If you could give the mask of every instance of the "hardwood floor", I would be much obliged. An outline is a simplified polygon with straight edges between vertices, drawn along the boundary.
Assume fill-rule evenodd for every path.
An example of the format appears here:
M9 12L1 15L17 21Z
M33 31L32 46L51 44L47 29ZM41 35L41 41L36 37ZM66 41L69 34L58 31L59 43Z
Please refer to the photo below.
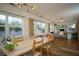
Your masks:
M49 51L50 55L49 53L49 56L79 56L79 40L75 40L61 39L57 39L59 38L55 39L52 43L52 45ZM32 51L28 51L30 52L27 52L23 55L21 56L32 56ZM43 49L43 56L47 56L46 50Z
M62 39L55 39L54 42L54 46L57 47L62 47L74 50L79 51L79 40L74 40Z
M76 56L74 55L78 56L79 54L79 40L74 40L62 39L55 39L51 47L50 56L54 56L52 55L57 56L55 55L62 56L73 56L71 55ZM43 52L44 56L46 53L47 52Z

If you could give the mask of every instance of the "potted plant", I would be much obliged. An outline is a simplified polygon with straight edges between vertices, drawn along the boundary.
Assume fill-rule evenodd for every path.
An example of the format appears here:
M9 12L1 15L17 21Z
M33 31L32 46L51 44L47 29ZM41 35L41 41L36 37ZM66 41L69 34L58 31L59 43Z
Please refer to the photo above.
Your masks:
M12 42L8 42L5 47L8 51L12 51L14 48L14 44Z

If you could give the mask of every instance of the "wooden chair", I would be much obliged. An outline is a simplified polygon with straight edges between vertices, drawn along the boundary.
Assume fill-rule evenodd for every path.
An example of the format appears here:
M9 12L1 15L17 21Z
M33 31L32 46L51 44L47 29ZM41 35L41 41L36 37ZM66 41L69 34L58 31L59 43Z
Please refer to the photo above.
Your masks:
M33 56L42 56L42 52L43 42L43 38L41 37L35 37L33 41Z
M43 48L45 49L48 56L49 56L49 55L51 51L50 49L52 45L54 38L54 36L50 34L47 34L47 42Z
M13 40L14 45L17 46L21 43L23 42L23 36L17 36L19 37L14 37Z

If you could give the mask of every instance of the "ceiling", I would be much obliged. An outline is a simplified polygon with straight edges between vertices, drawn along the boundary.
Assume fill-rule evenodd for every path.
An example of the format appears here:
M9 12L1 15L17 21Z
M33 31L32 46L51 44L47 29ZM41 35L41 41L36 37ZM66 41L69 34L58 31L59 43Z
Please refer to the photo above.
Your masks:
M62 17L65 21L69 21L69 18L71 21L74 16L79 14L79 4L77 3L36 3L32 5L36 5L36 6L35 10L31 11L31 13L39 16L43 16L44 19L45 17L45 19L53 21L53 22L58 21L58 20L62 15Z
M29 4L34 5L37 7L34 10L30 10L30 14L32 14L50 21L54 23L59 23L59 20L62 15L62 18L63 18L64 22L67 22L68 23L68 22L71 22L73 20L73 21L76 21L73 19L75 16L79 15L79 3L29 3ZM7 12L15 13L15 14L18 14L23 16L24 13L26 12L22 11L23 9L22 10L16 7L16 6L13 6L11 4L7 4L7 3L5 4L4 2L3 4L0 4L0 10L2 10L2 11L7 11ZM18 10L17 9L18 9ZM26 9L25 10L26 10ZM18 11L19 10L19 11Z

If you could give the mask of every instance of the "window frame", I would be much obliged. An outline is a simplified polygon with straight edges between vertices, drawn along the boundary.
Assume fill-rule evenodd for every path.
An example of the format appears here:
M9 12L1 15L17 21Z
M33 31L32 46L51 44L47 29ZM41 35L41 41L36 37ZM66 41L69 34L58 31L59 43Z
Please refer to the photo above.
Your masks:
M42 21L34 20L34 33L35 35L40 35L42 33L44 34L48 32L48 23ZM42 30L41 31L39 34L36 33L37 29L36 31L36 22L39 22L41 26L43 25L41 24L45 24L45 30L46 28L45 32L42 32ZM42 27L41 27L41 28L42 28Z
M11 16L12 17L21 19L21 24L20 29L21 27L21 33L22 31L22 24L23 20L22 22L22 17L15 15L10 14L2 12L0 12L0 15L5 15L5 25L0 25L0 27L5 27L5 35L4 35L6 39L7 36L11 36L9 34L9 27L15 27L13 26L9 26L8 19L9 21L8 17ZM23 35L22 32L21 35ZM17 27L18 27L18 26L17 25Z
M5 16L5 24L2 25L0 25L0 27L4 27L4 35L3 36L5 37L5 33L6 33L5 27L7 27L5 26L6 25L6 15L3 14L0 14L0 15L4 15ZM0 38L1 39L1 38ZM1 41L1 40L0 41Z

